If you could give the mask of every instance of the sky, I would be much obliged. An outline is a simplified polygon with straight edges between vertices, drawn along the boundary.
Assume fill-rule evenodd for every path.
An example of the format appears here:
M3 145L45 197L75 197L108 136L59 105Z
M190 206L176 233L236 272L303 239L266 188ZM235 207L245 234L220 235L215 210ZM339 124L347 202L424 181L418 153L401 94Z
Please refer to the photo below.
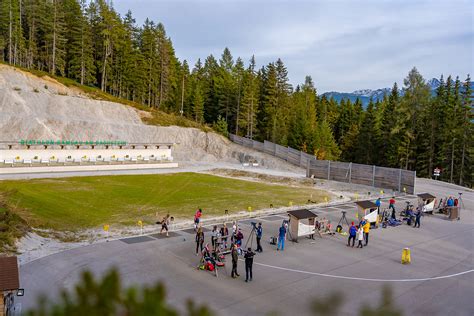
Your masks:
M373 89L391 87L395 81L400 85L412 67L416 66L425 79L439 78L440 74L458 76L464 80L468 74L474 75L474 43L473 1L450 0L413 1L355 0L350 1L250 0L113 0L113 6L122 16L130 9L138 24L142 24L146 18L163 23L168 34L171 38L178 58L182 61L186 59L192 67L199 57L203 61L210 53L219 59L224 48L228 47L235 59L240 56L247 65L251 56L255 55L258 67L281 58L287 67L290 82L294 85L304 82L305 75L311 76L319 93L331 91L348 92L361 89Z

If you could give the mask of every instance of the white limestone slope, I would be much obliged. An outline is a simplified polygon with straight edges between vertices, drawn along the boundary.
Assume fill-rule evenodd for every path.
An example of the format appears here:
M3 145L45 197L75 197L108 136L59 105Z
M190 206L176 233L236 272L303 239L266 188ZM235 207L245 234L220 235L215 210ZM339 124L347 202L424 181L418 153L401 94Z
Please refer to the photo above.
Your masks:
M251 157L266 166L290 170L294 168L278 159L234 144L227 139L215 133L206 133L198 129L173 126L166 127L145 125L141 120L139 110L122 104L91 99L76 88L69 88L48 77L39 77L6 65L0 65L0 141L17 141L21 139L58 139L81 140L122 140L132 143L150 142L179 143L174 149L173 157L181 161L203 161L210 162L221 161L234 162L243 161Z

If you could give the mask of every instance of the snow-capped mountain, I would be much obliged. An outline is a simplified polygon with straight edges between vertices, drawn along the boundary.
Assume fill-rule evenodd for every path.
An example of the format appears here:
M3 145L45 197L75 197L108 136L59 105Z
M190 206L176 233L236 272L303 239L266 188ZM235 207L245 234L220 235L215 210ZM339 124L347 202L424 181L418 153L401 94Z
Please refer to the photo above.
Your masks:
M429 80L428 79L427 83L430 87L432 91L433 90L437 89L440 85L440 81L438 79L434 78L433 78Z
M322 95L329 99L334 98L338 102L343 99L347 99L355 102L358 98L362 103L365 108L370 101L372 97L373 101L382 100L386 94L390 94L392 88L382 88L377 90L365 89L357 90L349 93L343 92L327 92ZM440 80L433 78L429 80L428 79L427 83L433 94L440 84ZM400 95L403 95L403 91L401 88L399 91Z

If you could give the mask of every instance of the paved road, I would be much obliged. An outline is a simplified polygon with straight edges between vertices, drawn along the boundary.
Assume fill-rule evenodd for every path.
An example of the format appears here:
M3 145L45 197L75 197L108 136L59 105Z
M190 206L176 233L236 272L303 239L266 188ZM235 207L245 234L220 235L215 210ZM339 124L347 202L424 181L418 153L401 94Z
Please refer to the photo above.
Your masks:
M254 281L246 284L242 278L235 280L230 278L230 265L221 270L218 278L205 271L196 270L197 258L194 254L194 235L183 231L176 236L165 239L150 237L145 241L139 239L119 240L75 249L56 254L28 263L21 267L21 284L26 290L26 296L20 300L24 311L34 305L36 296L46 290L54 298L60 289L73 287L81 272L86 268L100 275L112 267L118 267L126 285L150 284L159 280L166 284L170 301L177 306L183 306L187 298L206 303L220 315L264 315L271 311L277 311L281 315L308 315L310 301L314 298L322 298L334 291L342 292L346 298L343 310L345 315L352 315L364 301L375 306L380 300L380 290L384 284L389 283L394 291L396 305L405 311L405 315L474 315L474 272L442 279L411 281L415 279L424 279L461 273L473 269L474 195L472 191L464 190L463 199L465 206L460 221L450 222L440 216L425 216L422 220L422 228L416 229L405 225L393 228L371 230L369 247L358 249L346 247L346 237L340 236L318 238L313 242L304 238L298 243L288 243L284 252L276 252L275 247L264 242L264 252L256 256L254 270ZM429 192L439 197L460 192L459 187L426 180L419 180L417 184L418 192ZM354 220L355 210L351 203L337 207L318 208L319 216L329 218L334 222L338 221L343 209L348 210L349 220ZM284 215L259 219L264 225L265 242L270 235L275 235ZM411 247L412 263L408 265L399 264L403 247ZM247 237L250 229L249 221L242 221L241 225ZM409 198L398 200L398 207L402 207ZM360 278L363 280L338 278L342 276ZM244 275L242 263L238 269Z
M201 172L219 168L243 170L251 172L261 173L278 176L305 177L306 173L304 169L299 169L295 167L293 171L289 170L276 170L261 166L257 167L243 167L243 164L220 162L215 163L197 162L189 162L175 161L179 164L179 168L167 168L145 169L140 169L140 165L130 165L131 168L136 167L136 169L120 170L81 171L36 172L30 173L6 174L0 174L0 180L16 180L42 178L61 178L66 177L89 176L122 175L160 174L187 172Z

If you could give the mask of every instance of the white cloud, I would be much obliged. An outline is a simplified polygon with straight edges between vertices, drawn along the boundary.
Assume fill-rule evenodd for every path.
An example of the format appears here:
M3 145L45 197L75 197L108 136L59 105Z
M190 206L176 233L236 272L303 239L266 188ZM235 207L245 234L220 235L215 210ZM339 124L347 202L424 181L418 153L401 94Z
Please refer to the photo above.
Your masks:
M199 57L203 59L212 52L218 59L224 47L229 47L235 58L240 55L246 62L254 53L260 66L281 57L287 66L291 82L295 84L303 81L305 75L312 75L320 92L332 90L343 91L390 86L396 81L400 84L412 66L417 66L426 78L447 74L460 75L463 80L468 72L473 74L473 41L474 37L473 14L470 1L306 1L194 1L118 0L113 4L123 14L130 8L140 24L146 17L163 23L172 39L178 57L193 64Z

